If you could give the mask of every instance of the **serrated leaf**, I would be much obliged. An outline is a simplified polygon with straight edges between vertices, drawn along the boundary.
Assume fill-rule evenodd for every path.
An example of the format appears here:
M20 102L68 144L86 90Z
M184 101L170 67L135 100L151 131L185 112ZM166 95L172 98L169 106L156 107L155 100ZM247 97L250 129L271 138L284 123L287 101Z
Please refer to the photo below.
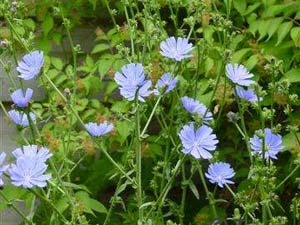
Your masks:
M80 191L75 193L75 196L83 203L84 209L85 212L93 214L91 211L92 210L96 212L103 213L107 213L107 211L104 205L98 201L94 199L90 198L90 197L87 192L81 191Z
M283 20L283 17L279 17L277 18L272 19L271 18L270 23L272 25L267 28L268 38L266 41L268 41L274 34L279 27Z
M294 24L290 21L291 22L285 22L280 25L277 31L278 37L278 38L277 42L275 46L279 45L287 35L292 27L293 25Z
M53 27L54 23L53 18L48 14L47 14L43 21L42 26L41 24L42 28L43 31L45 37L46 36L47 36L50 31Z

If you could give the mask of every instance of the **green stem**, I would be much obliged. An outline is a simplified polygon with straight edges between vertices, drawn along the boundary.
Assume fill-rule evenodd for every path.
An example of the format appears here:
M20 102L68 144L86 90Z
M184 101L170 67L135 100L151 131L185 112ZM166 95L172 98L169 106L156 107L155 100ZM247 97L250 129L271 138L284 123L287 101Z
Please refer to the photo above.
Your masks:
M62 213L58 211L57 206L56 206L48 199L39 193L34 189L27 189L31 192L41 200L47 203L61 218L65 224L68 224L68 220L61 214Z
M148 127L152 119L152 117L153 117L156 110L162 97L161 95L160 95L157 100L148 119L144 128L141 133L139 137L142 138L143 138L144 135L147 130Z
M0 191L0 195L7 203L13 210L23 218L26 222L26 223L31 224L33 225L34 223L25 216L25 214L14 205L13 202L8 199L3 192L4 191Z
M133 181L120 166L110 155L106 150L102 148L103 149L101 149L104 154L108 159L121 173L123 175L130 181L133 182ZM48 76L48 75L44 73L45 74L43 74L46 79L50 84L52 87L59 95L64 101L66 103L68 103L68 101L67 99L60 91ZM72 105L68 105L71 111L76 118L78 120L82 127L85 127L85 125L84 123ZM98 147L99 147L97 143L96 143Z
M215 205L214 197L213 197L212 193L209 192L205 179L202 168L202 165L197 161L198 166L198 170L200 177L202 183L205 190L206 195L213 212L215 218L218 218L217 213Z
M185 155L180 159L179 159L174 169L174 171L172 177L171 177L166 185L158 198L152 207L149 211L145 218L145 220L147 220L155 208L156 207L161 208L168 193L179 171L182 164L184 163L186 155Z
M136 114L135 118L136 126L136 136L137 140L136 153L136 172L137 192L137 203L138 207L139 221L143 221L143 209L141 208L143 199L142 193L142 189L141 174L142 173L141 168L141 162L142 158L141 153L141 143L140 136L141 138L140 129L140 116L139 103L138 96L136 96Z
M106 0L104 0L104 2L108 11L113 23L115 28L117 27L117 24L111 9L109 5L109 2Z
M276 186L275 190L276 190L282 186L290 177L294 175L294 174L300 167L300 165L297 165L290 173L286 178L285 176L285 178L281 183Z

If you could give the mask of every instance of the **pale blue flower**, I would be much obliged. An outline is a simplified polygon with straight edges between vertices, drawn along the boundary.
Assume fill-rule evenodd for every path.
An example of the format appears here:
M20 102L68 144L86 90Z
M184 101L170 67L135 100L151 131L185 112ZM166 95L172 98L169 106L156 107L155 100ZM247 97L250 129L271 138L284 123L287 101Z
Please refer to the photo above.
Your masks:
M115 80L118 85L119 85L120 93L122 96L130 101L133 101L137 95L139 101L145 102L144 98L149 96L149 95L153 92L149 90L152 84L153 83L149 80L145 80L145 75L144 73L142 64L137 64L131 63L126 65L121 68L121 73L117 72L115 75Z
M205 159L209 159L213 157L212 156L210 152L215 150L216 149L216 145L218 142L216 135L212 133L213 131L210 127L203 125L197 129L195 131L194 125L193 123L186 125L182 128L182 129L179 134L183 147L182 153L186 154L190 154L196 158L197 159L201 158Z
M39 74L44 62L43 52L41 51L34 51L30 53L25 55L22 59L22 61L18 63L17 70L20 74L18 77L25 80L30 80L34 78Z
M8 170L13 185L17 186L21 186L25 188L31 188L36 186L39 187L45 187L47 183L45 182L51 178L51 174L44 174L47 169L46 160L52 156L52 155L47 148L43 148L38 149L37 145L29 145L18 148L12 152L16 159L16 164L11 164Z
M282 136L278 134L274 134L271 129L267 128L265 128L264 131L264 138L265 136L264 145L265 145L264 149L265 153L264 158L267 159L277 159L277 157L276 155L283 149L282 142ZM256 135L255 134L253 138L250 138L251 149L253 150L253 154L258 153L261 157L263 154L263 138Z
M3 186L4 183L2 177L4 172L7 170L9 166L7 165L1 165L4 163L6 156L6 155L3 151L0 155L0 186Z
M193 49L193 47L191 43L188 43L188 39L179 37L178 37L176 41L175 37L171 37L166 40L161 42L160 45L160 53L164 56L175 60L176 61L182 61L183 59L192 57L192 55L188 53Z
M25 188L31 188L36 186L39 187L44 187L47 185L46 181L50 179L51 179L51 174L44 174L47 169L47 165L43 162L39 161L35 158L25 157L21 157L17 159L15 164L12 164L8 170L11 180L13 185L17 186L21 186Z
M246 68L242 65L236 64L227 64L226 67L226 73L228 78L235 84L242 86L247 86L247 87L251 84L256 83L251 79L253 76L253 74L249 73Z
M16 110L12 110L8 111L9 116L13 122L17 124L18 125L25 127L29 126L28 116L23 112L20 112ZM32 112L30 112L29 115L32 121L34 122L36 118L34 113Z
M242 87L237 86L236 88L235 86L236 92L239 98L246 100L250 102L254 103L258 101L258 98L254 91L250 89L247 90ZM260 102L262 99L263 98L260 98Z
M12 154L13 154L15 158L32 158L37 161L42 162L46 162L46 160L52 156L52 154L48 149L44 147L38 148L38 146L36 145L29 145L25 146L22 146L22 148L18 148L13 151Z
M21 108L27 107L29 102L31 99L33 92L33 90L29 88L27 88L25 94L24 93L22 89L18 89L11 94L11 98L15 105L16 105Z
M112 123L107 123L106 121L104 122L99 124L91 122L86 124L85 123L85 127L90 134L95 137L99 137L104 135L110 132L114 129L114 127Z
M231 178L233 178L235 174L234 170L231 168L230 164L221 162L217 162L210 165L209 164L208 173L205 173L205 175L209 180L210 183L214 184L218 184L219 187L224 188L222 187L226 184L232 184L235 182L231 181Z
M158 80L154 90L153 91L155 95L166 94L173 90L176 86L178 81L175 77L174 79L173 77L170 73L166 73Z
M181 101L183 106L188 112L192 114L196 114L201 117L202 117L205 115L205 117L203 120L206 122L208 122L213 119L212 114L207 108L204 104L200 103L199 101L192 98L190 98L186 96L185 96L181 98ZM206 116L205 114L206 113Z

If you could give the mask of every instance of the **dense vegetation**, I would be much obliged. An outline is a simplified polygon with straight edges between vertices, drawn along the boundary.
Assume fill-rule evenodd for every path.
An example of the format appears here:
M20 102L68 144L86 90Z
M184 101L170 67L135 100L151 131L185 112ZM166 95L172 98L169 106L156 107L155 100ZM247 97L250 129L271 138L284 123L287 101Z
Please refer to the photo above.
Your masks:
M1 102L1 107L7 116L7 122L17 130L19 150L10 149L13 157L0 154L1 172L6 179L0 192L1 199L0 210L10 207L24 218L23 224L145 224L150 225L171 224L295 224L300 224L299 170L300 166L299 99L300 65L300 2L289 0L142 0L76 0L72 1L56 0L23 1L1 0L0 48L0 62L9 80L13 105ZM27 80L34 80L45 92L44 99L37 101L31 100L30 93L23 97ZM76 31L87 28L92 41L79 43L76 38ZM24 200L30 212L27 216L14 206L17 200Z

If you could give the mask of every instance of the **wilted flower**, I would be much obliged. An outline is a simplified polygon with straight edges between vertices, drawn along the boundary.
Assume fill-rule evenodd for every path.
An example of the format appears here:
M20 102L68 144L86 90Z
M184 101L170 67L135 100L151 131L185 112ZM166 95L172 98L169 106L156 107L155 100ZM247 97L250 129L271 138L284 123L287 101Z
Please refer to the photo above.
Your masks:
M283 149L282 143L282 139L281 135L277 134L273 134L271 129L267 128L265 128L264 131L264 143L265 147L264 148L265 153L264 158L269 159L269 158L273 159L277 159L277 153ZM263 138L256 135L255 134L253 138L250 138L251 149L253 150L253 153L257 153L262 156L263 152Z
M239 118L238 114L231 111L227 113L227 117L230 123L231 122L236 122L240 119Z
M29 126L29 122L28 117L24 112L20 112L15 110L11 110L9 111L8 112L9 116L14 123L16 123L16 124L24 127ZM30 112L29 115L32 121L35 121L36 118L34 113Z
M183 38L179 37L176 41L175 37L171 37L166 40L161 42L160 45L160 52L163 56L179 61L183 60L184 58L188 58L192 56L189 53L193 48L191 43L188 43L188 39L187 38Z
M30 53L25 55L22 59L22 61L18 63L17 70L21 75L17 76L25 80L29 80L34 78L39 74L44 62L43 53L42 51L34 51Z
M13 185L18 186L22 186L25 188L31 188L35 186L40 187L45 187L47 180L51 179L51 174L44 174L47 168L46 161L52 155L47 148L40 148L39 151L37 145L27 145L29 146L24 146L13 151L13 154L16 158L16 163L11 165L8 170Z
M51 154L48 149L44 147L41 147L39 150L37 145L28 145L26 146L22 146L22 148L18 148L13 151L12 153L15 157L16 158L32 158L37 161L42 162L46 162L46 160L52 156L52 152Z
M9 166L7 165L3 166L2 164L4 163L6 156L6 155L3 151L0 155L0 166L1 164L0 169L0 186L3 186L4 183L2 179L3 174L7 169Z
M213 119L212 114L208 109L207 111L207 107L203 104L196 100L192 98L190 98L186 96L185 96L181 98L181 103L182 101L183 106L186 110L192 114L197 114L197 115L202 117L205 115L204 121L207 122ZM206 112L206 116L205 114Z
M173 77L170 73L166 73L158 80L154 90L153 91L155 95L166 94L173 90L176 86L178 81L175 77L174 79Z
M99 137L104 135L112 131L114 127L112 123L110 123L110 124L105 121L105 122L99 124L91 122L86 124L85 123L85 127L90 134L95 137Z
M216 135L211 133L213 131L210 127L203 125L196 130L195 131L194 124L192 123L188 125L185 125L182 129L179 134L183 147L183 148L182 152L186 154L190 154L192 155L197 159L201 158L208 159L212 158L212 156L209 152L209 151L213 151L216 149L216 145L218 142Z
M148 89L150 88L152 84L150 80L145 80L145 75L144 73L142 64L137 64L131 63L126 65L121 68L122 73L117 72L115 75L115 80L118 85L119 85L120 93L121 95L130 101L133 101L137 94L138 100L144 102L144 98L149 96L152 92Z
M209 173L205 173L205 175L209 180L210 183L214 184L214 183L218 184L219 187L224 188L222 187L226 184L231 184L235 183L231 181L231 178L233 178L235 174L234 170L231 168L230 164L221 162L219 162L209 165L208 172Z
M235 84L237 84L243 86L248 86L251 84L256 83L251 79L253 76L253 74L249 73L246 68L242 65L236 64L228 64L226 65L226 69L227 77Z
M29 102L31 99L33 92L33 90L29 88L27 88L25 94L24 93L22 89L19 89L15 91L11 94L11 98L15 105L22 108L27 107Z
M236 92L239 98L246 100L250 102L254 102L253 103L258 101L258 98L254 91L249 89L247 90L242 87L237 86L236 88L235 86ZM262 100L261 97L260 100Z

